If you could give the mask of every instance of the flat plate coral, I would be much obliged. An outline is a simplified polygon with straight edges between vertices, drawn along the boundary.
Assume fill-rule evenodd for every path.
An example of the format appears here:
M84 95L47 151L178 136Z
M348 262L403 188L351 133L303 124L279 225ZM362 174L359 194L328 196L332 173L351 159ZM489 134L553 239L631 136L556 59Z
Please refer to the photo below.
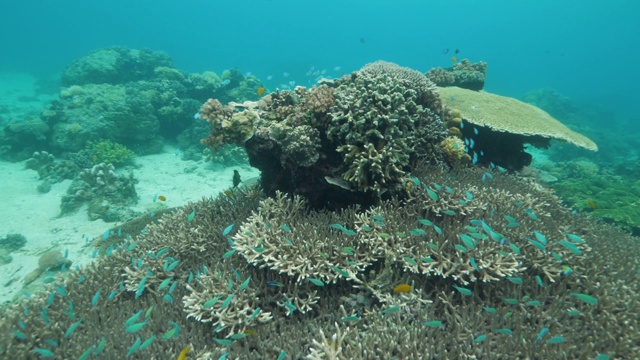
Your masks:
M490 128L495 131L517 134L527 136L537 136L565 141L592 151L597 151L598 147L594 142L585 136L570 129L543 110L515 99L481 91L475 91L454 87L440 87L436 90L440 93L442 101L451 108L458 109L463 115L464 119L470 123Z

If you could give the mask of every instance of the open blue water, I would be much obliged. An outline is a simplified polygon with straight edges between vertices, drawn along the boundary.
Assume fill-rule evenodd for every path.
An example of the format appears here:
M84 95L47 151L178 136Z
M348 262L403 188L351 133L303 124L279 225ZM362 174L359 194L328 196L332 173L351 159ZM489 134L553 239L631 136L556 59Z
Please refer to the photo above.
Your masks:
M459 48L458 59L468 58L473 62L482 60L490 64L486 90L517 97L533 89L549 86L574 99L597 102L612 109L623 119L634 114L633 104L640 102L640 72L634 70L639 57L640 26L637 20L640 3L620 0L545 0L531 1L493 0L489 1L469 0L406 0L402 1L352 0L298 1L289 0L183 1L158 0L64 1L3 1L0 5L0 70L48 74L62 71L67 64L92 50L114 45L165 51L174 59L178 68L193 72L208 70L219 71L234 67L264 79L271 74L277 83L286 71L297 84L306 84L305 73L312 67L330 70L340 66L340 72L351 72L369 62L382 59L424 71L432 67L450 65L452 52Z

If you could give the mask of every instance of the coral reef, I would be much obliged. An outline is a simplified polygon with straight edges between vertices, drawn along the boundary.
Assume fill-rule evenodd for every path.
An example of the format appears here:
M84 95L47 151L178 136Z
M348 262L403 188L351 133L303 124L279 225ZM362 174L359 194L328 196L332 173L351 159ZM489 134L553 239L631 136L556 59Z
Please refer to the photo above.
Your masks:
M21 234L8 234L0 238L0 265L8 264L13 260L10 254L22 248L26 243L26 238Z
M73 161L65 160L56 161L54 156L45 151L37 151L33 153L32 157L25 161L25 168L37 171L39 178L43 182L39 185L47 189L46 183L47 184L57 183L67 179L73 179L79 171L79 169Z
M172 60L165 54L161 52L145 49L139 50L120 47L111 47L93 51L70 64L63 73L61 79L61 83L65 88L74 85L99 84L123 84L131 81L148 80L154 75L156 68L161 67L173 67Z
M192 133L200 127L195 115L204 101L213 96L225 102L234 101L257 100L256 90L264 85L254 76L246 77L237 70L227 70L220 76L210 72L199 74L189 74L174 68L168 55L158 52L112 47L92 52L72 63L63 74L59 98L52 101L48 107L42 111L39 118L12 121L3 127L1 152L3 157L12 160L24 160L34 151L44 149L57 155L82 151L88 142L97 143L106 140L121 144L133 150L140 155L161 152L165 139L174 139L183 132ZM193 147L195 153L201 152L205 147L194 140L182 148ZM207 135L205 131L191 138L199 139Z
M111 164L115 166L121 165L132 161L135 156L135 153L123 145L108 140L104 140L99 142L87 144L86 151L87 153L92 154L92 162L99 162Z
M88 211L90 220L94 220L101 218L108 222L120 220L129 216L127 207L137 203L138 198L135 189L136 180L130 172L128 176L120 175L115 174L115 167L111 164L99 163L91 168L82 170L79 175L72 183L69 187L66 194L62 197L61 204L61 216L76 210L82 205L87 202L89 203Z
M548 88L543 88L527 92L522 98L521 100L544 110L552 116L563 121L572 118L572 116L578 109L576 106L568 97L564 96L554 89Z
M160 144L160 124L149 95L145 90L133 84L128 86L105 84L88 84L81 86L75 85L61 90L60 99L53 102L49 108L43 112L42 117L53 129L50 141L50 146L57 151L66 151L73 152L82 150L89 141L97 142L103 140L109 140L130 146L140 146L140 144Z
M425 75L434 83L440 87L454 86L470 90L478 91L483 89L486 76L486 70L487 64L481 61L477 63L471 63L469 59L464 59L448 68L434 68L428 71Z
M541 167L559 180L550 185L564 201L575 210L587 213L589 217L597 218L616 225L635 236L640 236L640 188L636 176L613 174L610 169L599 167L596 163L583 159L556 163L548 163Z
M406 199L395 198L368 209L349 208L335 212L312 210L302 198L282 195L265 199L258 190L242 190L214 199L205 199L170 213L99 258L96 264L69 273L66 279L49 284L46 292L23 299L19 305L7 309L0 323L0 356L24 358L46 351L75 359L88 352L123 357L127 354L149 358L174 354L188 343L195 358L228 358L261 359L272 357L358 359L401 357L418 359L473 356L480 358L591 358L601 353L613 358L638 358L640 351L635 344L640 337L638 330L626 325L640 322L639 284L635 280L640 248L634 239L610 226L573 214L552 194L515 176L494 172L491 179L482 183L483 170L471 168L452 171L445 168L421 163L415 167ZM398 284L409 284L409 292L394 291Z
M456 87L442 87L437 89L446 104L453 109L448 115L454 119L458 111L462 114L464 121L459 127L463 137L469 153L475 153L473 162L488 165L492 163L511 170L519 170L531 163L531 155L524 151L524 144L527 143L537 147L547 148L552 139L564 141L591 151L597 151L598 147L594 142L585 136L570 129L542 110L514 99L487 93L468 90Z
M200 116L212 125L211 134L202 142L215 149L225 144L234 144L246 147L251 165L262 171L261 183L270 195L277 190L302 195L308 199L312 207L341 207L354 203L373 204L383 197L402 192L404 179L417 159L429 159L435 163L443 161L445 157L439 145L447 134L440 116L446 113L432 83L419 72L390 63L380 61L368 65L350 75L310 89L297 87L292 91L275 92L264 97L258 102L232 103L225 106L218 100L211 99L201 108Z
M34 119L29 119L20 121L16 120L11 121L2 127L2 133L0 133L0 144L3 144L0 154L3 158L13 161L20 161L28 158L33 152L45 147L48 141L48 137L51 129L47 123L39 119Z
M469 164L472 160L471 156L468 155L465 150L465 144L459 137L455 136L448 136L439 144L445 154L448 163L456 165L465 164Z
M249 109L245 109L240 112L234 112L235 102L224 107L218 100L210 99L205 103L200 111L200 117L207 119L216 132L221 133L216 137L209 137L202 142L211 148L216 149L226 144L230 144L241 145L253 135L255 125L259 117L256 113Z

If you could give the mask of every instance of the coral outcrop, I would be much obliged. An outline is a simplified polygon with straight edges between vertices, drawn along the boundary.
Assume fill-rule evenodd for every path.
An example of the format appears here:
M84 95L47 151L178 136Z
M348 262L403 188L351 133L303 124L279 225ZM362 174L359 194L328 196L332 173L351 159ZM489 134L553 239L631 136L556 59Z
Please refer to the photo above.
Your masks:
M33 153L32 157L25 161L25 168L35 170L38 174L40 180L50 184L60 182L67 179L73 179L79 171L78 166L72 161L63 159L63 160L56 161L53 155L45 151L37 151Z
M466 89L478 91L483 89L486 76L487 63L481 61L477 63L471 63L469 59L464 59L448 68L434 68L428 71L425 75L434 83L440 87L454 86Z
M298 86L292 91L275 92L264 97L258 102L232 103L225 106L212 98L201 109L200 116L212 125L211 134L202 142L215 149L227 143L245 146L251 164L262 171L262 184L269 194L274 194L276 190L302 195L308 199L313 207L339 207L353 203L372 204L382 197L402 192L402 184L417 159L426 159L438 163L445 158L439 144L447 134L440 116L446 112L432 84L422 73L394 64L380 61L365 66L361 70L330 83L307 89Z
M100 163L95 165L90 169L85 169L81 171L78 177L74 180L61 200L61 216L76 210L85 203L89 202L88 213L91 220L101 218L106 221L112 221L121 220L128 215L127 207L136 204L138 199L135 189L135 185L137 181L131 172L128 176L115 174L115 167L111 164Z
M41 119L34 118L23 120L16 120L10 121L4 126L0 135L0 142L3 146L0 149L0 155L4 158L14 161L19 161L27 159L33 152L44 148L47 144L51 129L49 125Z
M74 85L99 84L120 84L132 81L148 80L152 78L157 68L162 67L173 67L173 63L169 56L164 53L147 49L138 50L121 47L111 47L93 51L71 63L63 73L60 81L65 88Z

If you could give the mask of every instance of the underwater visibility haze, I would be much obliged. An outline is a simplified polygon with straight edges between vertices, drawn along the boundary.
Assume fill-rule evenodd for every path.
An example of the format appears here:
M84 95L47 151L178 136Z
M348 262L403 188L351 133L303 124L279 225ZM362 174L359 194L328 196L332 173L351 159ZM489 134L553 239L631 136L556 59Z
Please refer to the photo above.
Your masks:
M617 1L338 1L308 2L287 0L91 2L5 2L0 5L0 219L0 358L115 359L187 358L208 359L637 359L640 355L640 219L640 74L637 70L640 3Z

